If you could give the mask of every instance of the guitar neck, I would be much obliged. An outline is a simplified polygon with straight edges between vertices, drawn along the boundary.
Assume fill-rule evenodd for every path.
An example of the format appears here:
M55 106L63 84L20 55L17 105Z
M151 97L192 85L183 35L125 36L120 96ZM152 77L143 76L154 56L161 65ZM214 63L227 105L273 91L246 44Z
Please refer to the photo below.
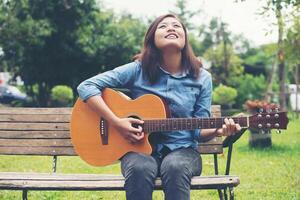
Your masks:
M159 132L165 131L186 130L204 129L221 128L224 123L224 119L229 117L221 117L217 118L172 118L162 119L144 120L144 124L143 129L146 132ZM241 127L249 127L249 117L230 117L235 121L233 122L240 124Z

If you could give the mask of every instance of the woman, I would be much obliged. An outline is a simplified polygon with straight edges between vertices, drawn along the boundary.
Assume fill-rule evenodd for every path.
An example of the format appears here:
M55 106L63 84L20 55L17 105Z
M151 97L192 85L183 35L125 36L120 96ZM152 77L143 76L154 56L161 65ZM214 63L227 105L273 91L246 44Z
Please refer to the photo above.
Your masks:
M136 61L95 76L81 83L78 87L78 91L81 98L100 115L110 122L128 142L137 143L145 137L141 127L135 128L132 124L143 124L142 120L130 118L119 118L109 109L101 97L101 90L107 87L122 87L130 89L134 98L150 93L157 95L164 99L169 107L171 117L210 117L212 85L211 75L201 67L201 62L196 58L188 41L186 28L175 15L168 14L159 17L151 24L144 38L144 46L141 53L135 57ZM181 131L163 132L151 135L151 143L154 148L151 156L140 153L130 152L123 156L121 160L121 167L125 180L126 198L130 200L137 199L152 199L155 177L161 176L166 200L184 200L190 198L190 184L192 176L201 175L201 158L196 149L198 140L208 140L218 135L231 135L240 130L240 126L231 119L225 119L225 123L221 129L212 129L189 131Z

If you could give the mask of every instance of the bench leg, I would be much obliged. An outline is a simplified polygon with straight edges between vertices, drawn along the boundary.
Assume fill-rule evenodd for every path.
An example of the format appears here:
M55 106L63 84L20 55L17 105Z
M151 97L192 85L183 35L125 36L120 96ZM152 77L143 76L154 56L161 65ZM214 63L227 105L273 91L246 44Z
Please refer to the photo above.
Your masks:
M28 200L27 195L28 190L27 192L27 190L23 190L22 195L22 199L24 200Z
M221 189L218 189L219 198L220 200L224 200L223 194Z
M53 157L53 167L52 172L55 173L56 173L57 165L57 157L55 154Z
M218 175L219 174L218 169L218 159L217 154L214 154L214 163L215 175ZM222 190L220 189L218 189L219 198L220 200L224 200Z
M228 200L227 189L226 187L223 192L224 192L224 199L227 200Z
M234 200L234 189L235 188L231 187L229 189L230 200Z

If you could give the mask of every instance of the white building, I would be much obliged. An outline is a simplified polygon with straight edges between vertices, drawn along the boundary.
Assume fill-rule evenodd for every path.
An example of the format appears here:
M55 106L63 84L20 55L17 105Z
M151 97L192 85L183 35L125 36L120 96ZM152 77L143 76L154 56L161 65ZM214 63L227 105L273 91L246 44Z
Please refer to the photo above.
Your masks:
M293 111L300 111L300 88L298 84L298 92L296 89L296 84L290 84L289 87L290 97L290 101L291 107ZM297 101L297 105L296 103Z

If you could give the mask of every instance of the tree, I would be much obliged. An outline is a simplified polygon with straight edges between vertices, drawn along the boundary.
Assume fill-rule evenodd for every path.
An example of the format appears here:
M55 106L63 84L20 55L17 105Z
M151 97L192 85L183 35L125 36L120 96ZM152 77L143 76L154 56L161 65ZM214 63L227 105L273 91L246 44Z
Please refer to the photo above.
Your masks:
M2 46L4 53L4 60L8 62L9 70L22 76L28 92L32 96L36 95L35 99L40 106L47 106L51 88L57 85L68 85L73 89L75 94L76 86L83 80L98 73L112 68L123 63L128 62L135 53L138 53L144 31L144 25L140 21L129 16L125 16L121 19L115 16L113 12L104 10L96 4L95 0L87 0L83 1L77 0L71 1L59 0L61 1L25 0L15 1L5 0L0 1L0 9L6 14L0 15L0 46ZM34 88L38 88L38 92L35 92Z
M212 62L211 69L211 71L214 75L213 79L215 80L213 82L218 85L222 83L222 84L227 85L230 83L230 79L236 76L239 76L243 74L244 69L242 65L242 61L235 53L233 47L228 45L226 48L227 53L226 54L228 60L227 61L227 66L228 67L224 68L224 44L220 43L218 46L209 48L204 54L204 58Z
M299 5L300 2L297 0L268 0L266 5L263 9L262 16L270 11L274 14L275 14L277 22L278 37L277 46L278 44L277 50L278 70L278 75L280 87L279 101L281 109L285 110L287 106L286 97L286 67L285 62L284 43L284 39L286 31L285 28L285 19L286 17L283 12L286 10L292 9L294 6Z
M200 14L201 12L201 10L199 9L193 11L189 10L188 11L187 4L187 0L176 0L176 5L175 3L176 9L175 11L169 11L172 13L176 14L189 30L191 30L195 28L193 24L191 23L191 19L195 16Z
M19 1L1 1L1 8L5 11L5 15L1 20L1 27L0 42L3 47L5 59L9 61L11 70L21 75L30 94L34 95L33 88L37 84L38 90L36 99L40 106L47 106L51 88L55 85L60 84L65 84L70 85L70 78L65 78L74 76L81 66L88 64L82 55L82 51L77 44L78 39L76 33L79 26L89 26L88 21L94 19L96 9L94 0L80 1L59 1L58 2L37 0L35 1L25 0Z
M217 104L224 105L222 106L227 106L231 107L235 102L235 100L237 96L237 90L235 88L229 87L221 84L215 88L213 92L213 102Z
M299 5L292 14L293 16L293 25L287 31L287 36L285 42L285 49L287 62L289 66L289 71L292 78L291 78L296 85L295 98L296 96L296 106L295 106L297 114L297 117L299 117L299 108L297 102L299 101L298 97L299 89L299 81L300 61L299 59L300 51L300 7Z

